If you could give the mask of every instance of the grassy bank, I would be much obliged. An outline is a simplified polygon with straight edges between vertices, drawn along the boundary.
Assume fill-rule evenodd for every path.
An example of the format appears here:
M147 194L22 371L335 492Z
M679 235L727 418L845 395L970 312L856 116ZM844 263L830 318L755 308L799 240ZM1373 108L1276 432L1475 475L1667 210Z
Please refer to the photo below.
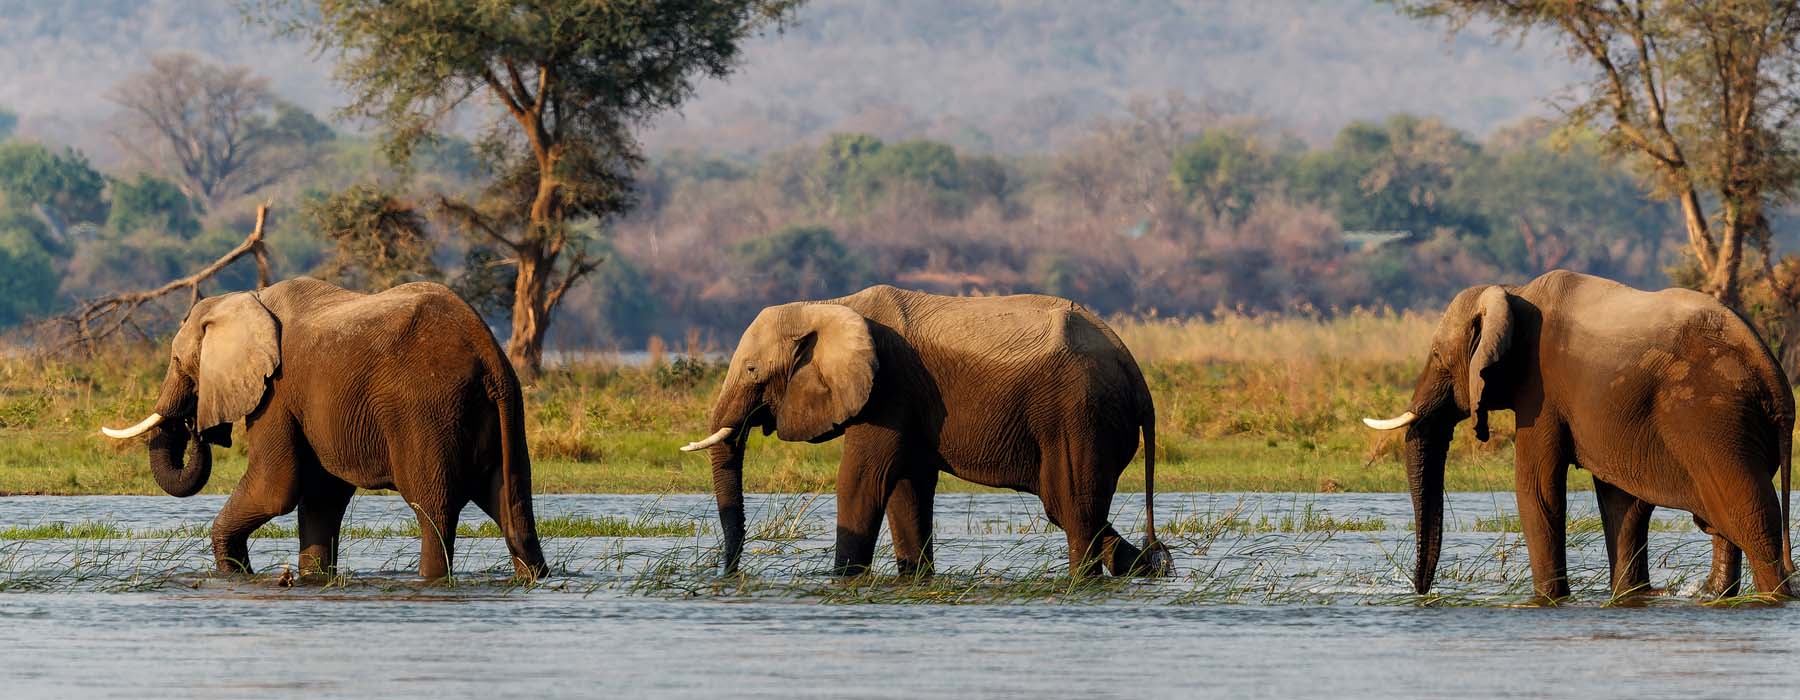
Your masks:
M1157 488L1166 491L1403 491L1398 436L1368 431L1357 420L1364 415L1393 415L1407 400L1435 320L1421 315L1355 312L1325 320L1224 315L1216 320L1119 320L1115 324L1146 370L1159 410ZM676 447L707 433L706 411L724 368L685 360L631 368L602 360L552 370L527 389L528 425L538 492L709 492L710 478L704 457L677 452ZM140 442L117 443L97 435L99 425L130 425L149 411L165 367L167 347L145 345L91 360L0 358L0 492L50 494L157 494ZM791 444L760 436L753 438L746 471L746 489L759 492L825 491L833 487L841 444ZM1448 487L1453 490L1511 489L1511 415L1499 412L1493 418L1494 440L1480 445L1463 428L1452 448ZM228 493L245 468L241 425L236 448L216 450L215 473L206 493ZM1142 469L1135 464L1122 479L1121 490L1142 490ZM944 479L943 490L980 490L964 481ZM1585 489L1586 475L1576 472L1570 484Z

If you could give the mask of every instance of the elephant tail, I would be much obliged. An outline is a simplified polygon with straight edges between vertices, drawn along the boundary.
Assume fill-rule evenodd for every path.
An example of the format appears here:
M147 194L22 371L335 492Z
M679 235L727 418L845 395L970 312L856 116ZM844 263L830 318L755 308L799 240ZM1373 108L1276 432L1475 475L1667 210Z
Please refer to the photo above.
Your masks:
M495 352L498 366L490 368L489 393L496 406L499 422L501 461L499 478L501 482L496 505L497 514L505 521L499 523L507 541L517 574L522 578L534 580L548 575L548 568L536 530L533 510L530 462L524 423L522 391L509 362Z
M1154 413L1142 425L1143 440L1145 447L1145 501L1146 523L1146 550L1156 544L1154 528L1154 506L1156 446Z
M1144 457L1145 481L1145 509L1146 527L1143 554L1142 569L1150 576L1163 576L1173 572L1173 559L1166 546L1157 540L1155 533L1154 499L1155 489L1155 467L1157 451L1155 432L1156 414L1146 383L1142 389L1143 395L1141 414L1142 418L1141 429L1145 452ZM1139 382L1144 381L1140 374Z
M1793 567L1791 540L1791 510L1790 505L1791 497L1792 425L1791 420L1782 430L1778 440L1778 448L1780 452L1779 470L1780 474L1782 533L1782 550L1783 566Z

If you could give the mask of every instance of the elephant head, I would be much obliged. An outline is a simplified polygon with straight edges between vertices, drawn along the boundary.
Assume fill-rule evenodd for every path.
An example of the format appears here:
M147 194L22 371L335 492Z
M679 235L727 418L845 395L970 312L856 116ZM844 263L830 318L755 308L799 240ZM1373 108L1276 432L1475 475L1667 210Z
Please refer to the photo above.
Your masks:
M130 439L155 429L148 443L150 465L157 484L172 496L192 496L207 484L211 467L210 443L229 447L231 424L256 410L266 394L266 381L280 364L277 320L253 293L236 293L202 300L191 309L173 340L170 361L152 414L136 425L125 429L102 429L109 438Z
M1416 592L1427 593L1433 581L1441 547L1445 460L1455 425L1472 414L1475 418L1474 433L1478 440L1488 440L1487 410L1510 407L1511 398L1497 381L1513 339L1514 319L1510 294L1500 285L1465 289L1450 304L1435 331L1428 357L1406 412L1387 420L1363 419L1369 427L1379 430L1406 429L1405 462L1415 514L1416 562L1413 581Z
M711 414L712 435L681 448L685 451L709 449L716 500L723 531L723 570L736 571L745 532L742 493L742 466L748 430L757 426L787 441L822 441L836 436L844 424L860 412L870 396L878 363L867 319L846 306L828 303L797 303L765 308L746 330L734 354Z

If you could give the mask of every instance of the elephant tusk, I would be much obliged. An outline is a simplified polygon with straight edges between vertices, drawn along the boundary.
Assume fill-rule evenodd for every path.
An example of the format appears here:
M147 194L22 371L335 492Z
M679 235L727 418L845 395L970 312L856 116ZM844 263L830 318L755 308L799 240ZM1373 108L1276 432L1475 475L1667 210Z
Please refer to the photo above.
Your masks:
M1410 410L1398 416L1390 419L1382 420L1367 418L1361 419L1368 427L1378 430L1392 430L1408 426L1416 420L1417 416Z
M101 431L105 436L116 439L128 439L136 437L155 427L163 420L163 416L154 412L139 423L126 429L115 429L102 427Z
M720 429L708 437L696 442L692 442L680 448L681 451L688 452L692 452L710 447L723 441L733 433L733 428L727 427Z

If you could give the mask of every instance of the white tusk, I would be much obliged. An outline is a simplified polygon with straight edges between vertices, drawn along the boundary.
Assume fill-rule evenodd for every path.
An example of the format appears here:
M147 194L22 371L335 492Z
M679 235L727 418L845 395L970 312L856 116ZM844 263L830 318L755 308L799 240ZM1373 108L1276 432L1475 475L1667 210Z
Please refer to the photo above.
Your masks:
M726 427L720 429L708 437L696 442L692 442L680 448L681 451L688 452L696 451L710 447L724 440L732 434L734 428Z
M1369 427L1378 430L1392 430L1408 426L1414 422L1417 416L1412 411L1408 411L1392 419L1380 420L1364 417L1363 422Z
M128 439L136 437L155 427L164 419L159 413L153 412L140 423L125 429L114 429L102 427L101 431L105 436L116 439Z

